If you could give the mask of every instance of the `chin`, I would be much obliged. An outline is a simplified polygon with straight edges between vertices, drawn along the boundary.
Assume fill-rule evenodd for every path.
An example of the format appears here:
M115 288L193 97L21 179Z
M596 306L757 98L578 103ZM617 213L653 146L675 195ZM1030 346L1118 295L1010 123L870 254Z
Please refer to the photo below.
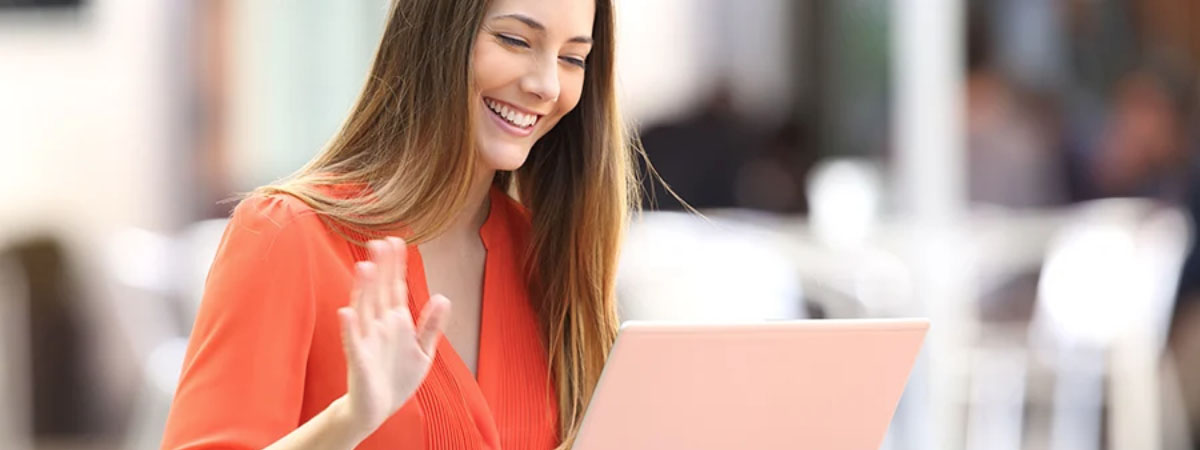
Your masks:
M512 144L499 144L493 143L489 145L487 143L480 147L480 155L482 164L490 169L505 171L512 171L516 170L523 165L529 153L530 149Z

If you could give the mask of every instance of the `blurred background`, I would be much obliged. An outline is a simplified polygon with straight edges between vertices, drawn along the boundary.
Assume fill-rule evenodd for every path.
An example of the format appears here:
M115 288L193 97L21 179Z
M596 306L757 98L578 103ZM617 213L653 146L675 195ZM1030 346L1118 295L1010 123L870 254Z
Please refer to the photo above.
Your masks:
M676 193L706 216L689 214L661 186L647 184L655 199L630 230L618 278L622 315L627 318L732 320L806 318L929 317L934 323L883 447L889 449L1192 449L1200 439L1200 269L1194 217L1200 208L1200 0L619 0L621 97L654 166ZM385 0L0 0L0 447L7 449L156 448L207 269L233 204L221 201L287 174L311 158L334 133L358 92L383 25Z

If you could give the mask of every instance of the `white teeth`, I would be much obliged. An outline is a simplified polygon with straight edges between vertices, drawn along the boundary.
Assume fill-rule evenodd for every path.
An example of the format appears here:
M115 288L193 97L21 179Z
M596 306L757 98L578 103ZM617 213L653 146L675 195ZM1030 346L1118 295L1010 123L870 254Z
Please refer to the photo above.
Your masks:
M488 98L485 102L489 108L508 121L513 124L520 127L528 127L537 121L537 115L526 114L511 110L506 106L493 101Z

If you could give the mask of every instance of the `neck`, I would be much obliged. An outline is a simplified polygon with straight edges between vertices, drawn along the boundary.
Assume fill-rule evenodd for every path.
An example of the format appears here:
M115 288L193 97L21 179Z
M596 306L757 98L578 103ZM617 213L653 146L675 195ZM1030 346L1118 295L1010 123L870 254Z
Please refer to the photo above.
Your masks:
M449 227L441 234L430 240L437 241L447 238L456 239L478 239L479 231L488 216L490 209L490 196L489 192L495 175L495 170L480 168L475 174L470 186L467 201L464 207L456 216Z

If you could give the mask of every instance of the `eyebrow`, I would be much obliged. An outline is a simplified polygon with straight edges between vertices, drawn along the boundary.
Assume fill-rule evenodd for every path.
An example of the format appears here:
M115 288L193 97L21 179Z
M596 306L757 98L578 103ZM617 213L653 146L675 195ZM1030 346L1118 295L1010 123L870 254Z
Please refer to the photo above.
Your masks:
M546 29L545 25L526 15L517 13L512 13L494 17L493 20L508 19L516 20L539 32L545 33ZM593 38L586 36L576 36L568 39L568 42L576 43L589 44L589 45L593 43Z

